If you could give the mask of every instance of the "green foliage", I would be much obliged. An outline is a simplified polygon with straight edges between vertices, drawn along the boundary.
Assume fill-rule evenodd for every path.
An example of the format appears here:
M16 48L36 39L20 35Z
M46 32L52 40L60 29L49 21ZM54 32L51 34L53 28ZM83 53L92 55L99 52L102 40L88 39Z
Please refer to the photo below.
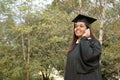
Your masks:
M26 55L28 52L28 40L30 40L30 65L29 63L30 79L33 80L42 80L43 79L43 75L49 80L51 80L54 78L49 75L54 72L53 71L53 67L54 68L59 71L60 75L64 76L64 72L66 61L66 55L64 54L69 44L72 37L73 26L71 21L79 12L79 2L76 0L54 0L52 4L47 6L43 11L43 12L36 11L32 12L31 9L32 5L30 4L31 0L26 0L25 3L21 4L18 5L18 11L20 11L20 15L17 15L14 11L13 13L12 5L17 1L11 0L4 0L0 1L0 12L2 12L2 17L7 16L6 18L0 18L1 22L0 23L0 72L0 80L25 80L26 68L26 63L23 58L23 50L24 48ZM104 27L103 50L101 61L102 73L104 80L117 80L120 76L120 57L119 52L120 44L119 46L120 40L120 27L119 12L120 6L119 8L120 3L115 0L112 0L108 1L108 5L106 13L106 17ZM98 18L98 21L93 24L92 27L96 35L99 36L100 16L100 11L99 2L96 1L95 3L90 0L82 0L83 9L83 13L87 15L93 16ZM24 47L23 49L22 42L22 37L23 35L24 43ZM15 22L16 18L18 18L18 23ZM30 37L27 37L29 33ZM4 6L9 5L6 7ZM108 6L111 5L113 6ZM41 74L39 73L42 72Z

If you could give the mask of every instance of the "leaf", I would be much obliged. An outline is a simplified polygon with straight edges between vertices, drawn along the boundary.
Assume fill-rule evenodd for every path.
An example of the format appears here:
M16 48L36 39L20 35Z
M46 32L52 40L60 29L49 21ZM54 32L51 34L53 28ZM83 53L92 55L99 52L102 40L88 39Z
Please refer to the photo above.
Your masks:
M28 2L30 2L30 0L25 0Z

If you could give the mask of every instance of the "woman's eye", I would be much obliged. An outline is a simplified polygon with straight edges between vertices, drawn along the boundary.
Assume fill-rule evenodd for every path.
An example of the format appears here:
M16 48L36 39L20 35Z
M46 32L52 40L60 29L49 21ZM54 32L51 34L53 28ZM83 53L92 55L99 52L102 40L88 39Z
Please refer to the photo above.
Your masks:
M86 27L83 25L81 25L81 27Z
M81 27L85 27L82 25L76 25L75 28L79 27L83 28Z
M75 26L76 29L78 26Z

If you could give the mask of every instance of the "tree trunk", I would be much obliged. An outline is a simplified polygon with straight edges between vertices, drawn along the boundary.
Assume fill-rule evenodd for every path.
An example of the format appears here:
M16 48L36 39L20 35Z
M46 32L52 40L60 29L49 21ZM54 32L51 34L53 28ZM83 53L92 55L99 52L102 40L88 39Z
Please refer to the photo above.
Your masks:
M50 76L45 75L43 71L42 73L42 79L45 80L50 80L49 77Z
M27 67L26 71L27 69L26 80L29 80L30 74L29 70L30 60L30 48L31 50L30 43L30 34L28 32L28 49L27 58L27 62L26 69Z
M101 1L103 0L99 0L101 9L101 21L99 34L99 40L102 45L103 37L103 28L105 16L106 6L107 0L104 0L104 5L102 7L102 2Z
M23 32L21 36L22 40L22 47L23 55L23 59L26 63L26 56L24 43L24 37Z
M117 71L118 75L118 80L120 80L120 69L118 67Z
M80 13L82 13L82 0L79 0L80 11L79 9Z

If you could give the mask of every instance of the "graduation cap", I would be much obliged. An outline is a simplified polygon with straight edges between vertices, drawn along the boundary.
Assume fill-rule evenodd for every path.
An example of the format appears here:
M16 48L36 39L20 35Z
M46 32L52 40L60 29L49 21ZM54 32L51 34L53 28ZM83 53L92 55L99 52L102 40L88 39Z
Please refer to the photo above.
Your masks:
M71 21L75 23L78 22L84 22L88 24L89 25L93 23L93 22L97 20L97 19L87 16L80 14Z

